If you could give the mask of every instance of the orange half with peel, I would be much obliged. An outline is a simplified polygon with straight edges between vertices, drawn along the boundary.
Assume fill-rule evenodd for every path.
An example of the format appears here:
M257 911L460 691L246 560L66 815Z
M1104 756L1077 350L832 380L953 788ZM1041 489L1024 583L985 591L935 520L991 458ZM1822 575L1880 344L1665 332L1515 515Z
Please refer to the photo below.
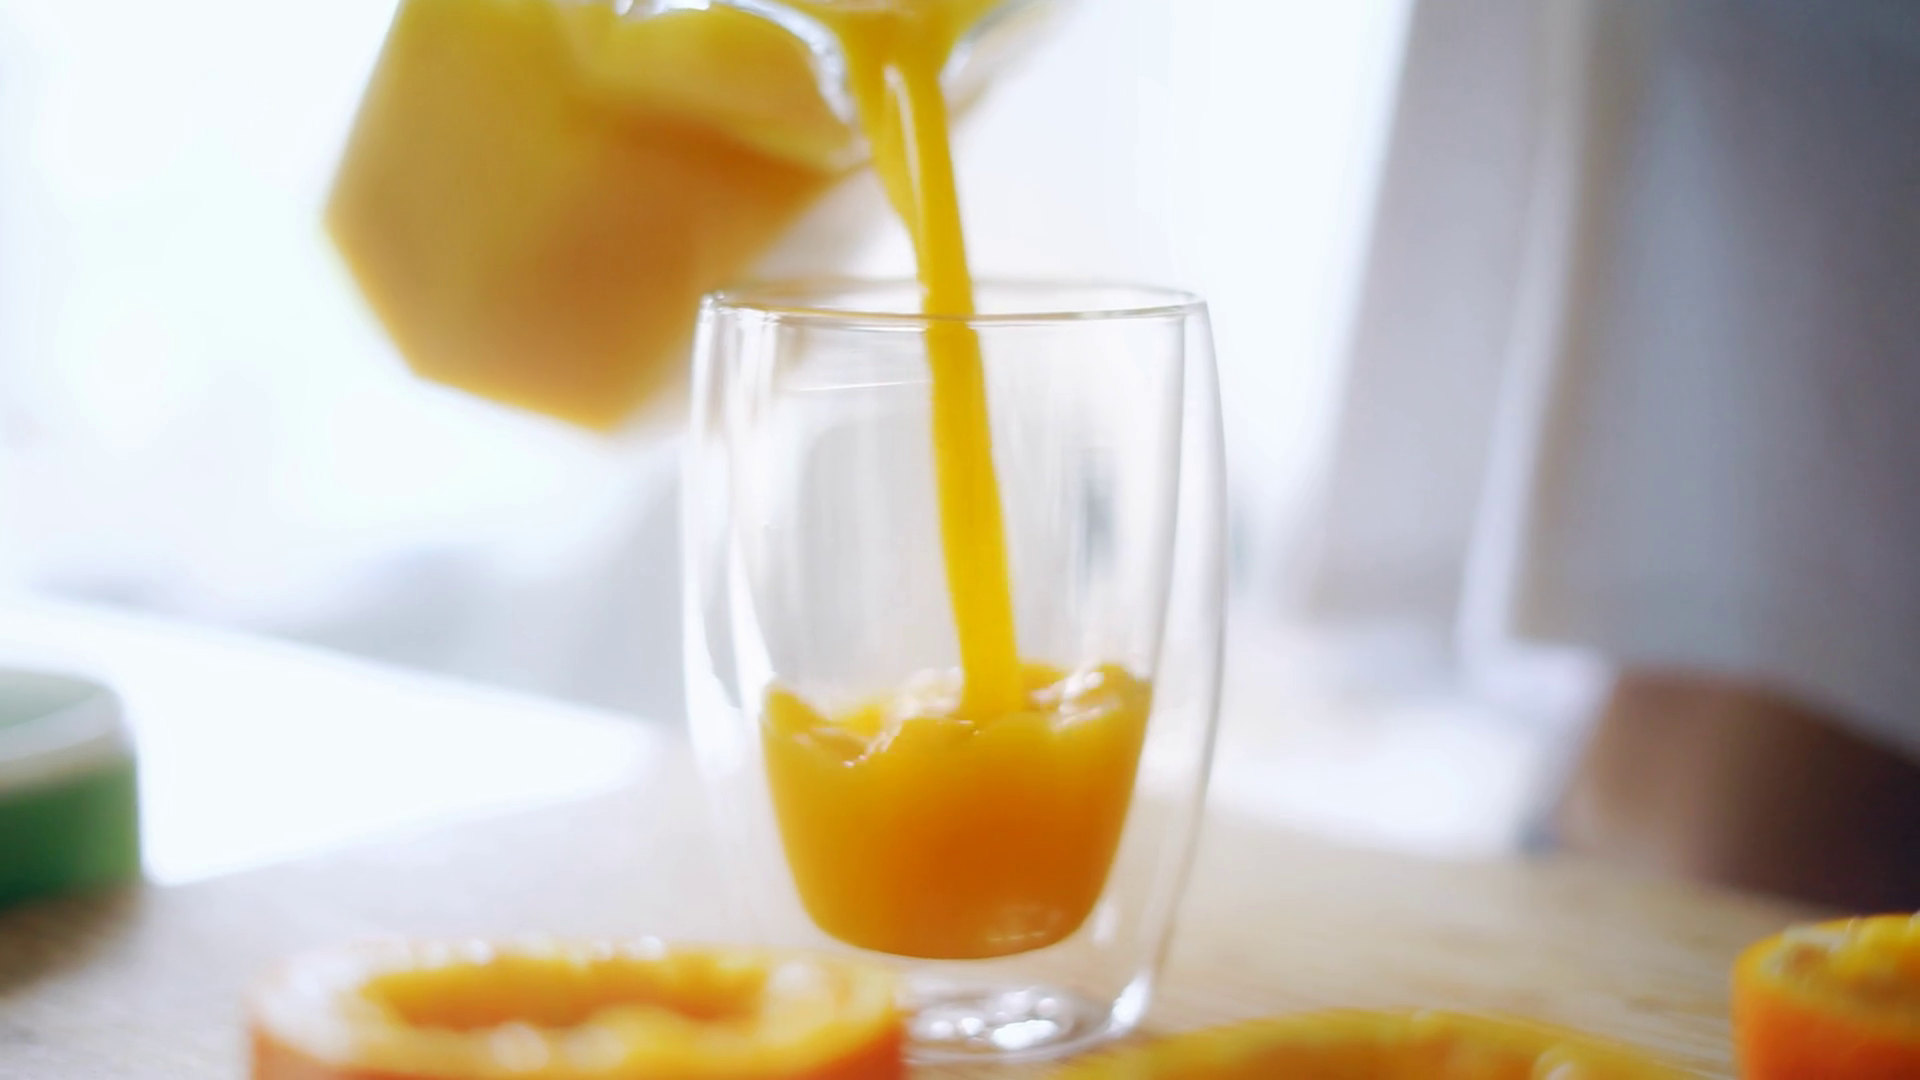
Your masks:
M626 944L447 945L403 944L350 948L297 958L261 984L250 1005L253 1080L543 1080L642 1077L682 1080L896 1080L903 1075L903 1036L892 974L882 967L808 952L668 947L649 940Z
M1374 1011L1338 1010L1260 1020L1177 1036L1087 1059L1056 1074L1055 1080L1444 1080L1682 1080L1693 1075L1653 1061L1623 1045L1530 1022L1433 1011Z
M1748 948L1737 962L1733 976L1735 1038L1743 1076L1749 1080L1894 1080L1920 1077L1920 916L1892 915L1797 926Z

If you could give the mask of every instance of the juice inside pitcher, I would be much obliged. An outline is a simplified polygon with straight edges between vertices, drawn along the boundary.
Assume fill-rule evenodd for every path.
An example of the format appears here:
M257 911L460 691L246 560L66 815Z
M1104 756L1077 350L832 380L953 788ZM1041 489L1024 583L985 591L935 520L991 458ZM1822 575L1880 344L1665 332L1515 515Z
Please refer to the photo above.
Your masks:
M854 134L824 102L802 41L765 19L723 7L628 19L606 5L575 0L403 0L370 83L326 209L328 228L372 307L413 369L430 379L597 429L610 430L678 378L701 295L735 279L856 160Z
M415 367L434 378L604 428L675 370L700 295L731 279L857 156L856 139L819 94L804 45L770 22L722 7L625 19L603 5L554 0L405 0L370 90L330 208L331 227L368 296ZM889 696L843 713L820 711L790 686L768 689L761 743L783 846L804 906L821 929L846 943L904 956L951 959L999 956L1045 947L1074 933L1102 894L1127 815L1152 696L1148 682L1112 663L1065 671L1022 660L1017 644L980 345L971 327L947 321L926 329L943 553L962 661L959 672L929 672ZM941 75L956 44L995 0L789 0L838 39L865 143L914 246L928 314L972 315L973 295L955 188Z

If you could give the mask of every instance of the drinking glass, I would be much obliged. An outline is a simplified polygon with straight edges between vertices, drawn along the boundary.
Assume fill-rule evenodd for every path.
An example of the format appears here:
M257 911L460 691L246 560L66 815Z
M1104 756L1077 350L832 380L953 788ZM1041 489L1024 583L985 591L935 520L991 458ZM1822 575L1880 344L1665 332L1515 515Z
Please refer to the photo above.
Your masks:
M714 812L743 936L769 943L859 949L900 965L915 1060L1019 1061L1065 1053L1130 1030L1145 1012L1169 940L1202 809L1216 721L1223 611L1223 460L1216 374L1205 304L1188 294L1122 285L981 283L974 317L922 315L915 283L814 281L722 292L705 301L697 337L684 499L685 640L691 732ZM978 337L1019 649L1036 702L1033 713L901 722L955 693L960 657L943 556L927 344L931 335L971 332Z

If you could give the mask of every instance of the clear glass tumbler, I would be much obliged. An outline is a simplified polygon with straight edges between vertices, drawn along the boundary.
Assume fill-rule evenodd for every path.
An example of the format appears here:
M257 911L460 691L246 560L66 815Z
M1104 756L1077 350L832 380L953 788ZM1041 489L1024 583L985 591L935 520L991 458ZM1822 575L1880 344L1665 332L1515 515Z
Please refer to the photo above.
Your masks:
M1063 1054L1131 1029L1144 1014L1173 923L1202 809L1216 720L1223 613L1223 461L1216 375L1205 305L1186 293L1100 285L983 283L974 317L921 316L915 283L810 282L719 293L705 303L698 333L684 499L685 640L692 731L746 935L770 943L856 948L898 960L916 1060L1020 1060ZM937 508L927 339L964 322L979 338L1019 647L1033 709L985 719L956 713L959 657Z

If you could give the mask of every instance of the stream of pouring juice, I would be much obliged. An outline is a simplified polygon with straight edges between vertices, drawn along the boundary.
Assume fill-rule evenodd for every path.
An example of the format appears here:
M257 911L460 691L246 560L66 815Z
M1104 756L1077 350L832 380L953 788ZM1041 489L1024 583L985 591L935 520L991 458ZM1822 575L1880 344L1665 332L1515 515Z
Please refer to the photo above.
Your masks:
M927 329L937 492L946 572L961 656L960 675L928 673L893 698L830 718L783 688L769 692L763 738L770 784L786 853L803 903L818 926L846 943L897 955L945 959L986 958L1042 948L1069 936L1083 923L1103 890L1127 814L1150 702L1150 688L1115 664L1069 673L1021 662L1018 651L980 343L971 325L934 320ZM829 26L841 42L862 127L888 194L914 241L927 315L971 316L975 302L963 237L940 74L957 39L993 3L976 0L893 0L883 5L796 2Z

